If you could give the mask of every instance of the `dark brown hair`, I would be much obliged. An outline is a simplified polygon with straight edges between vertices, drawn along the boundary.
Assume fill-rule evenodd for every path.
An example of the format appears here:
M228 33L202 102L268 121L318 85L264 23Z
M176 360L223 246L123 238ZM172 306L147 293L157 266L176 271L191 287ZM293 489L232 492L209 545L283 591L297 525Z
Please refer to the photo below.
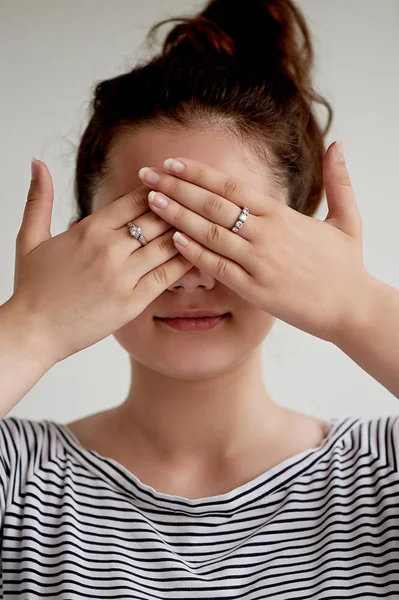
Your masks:
M164 20L151 27L146 40L153 43L155 31L164 23L180 21L168 34L162 48L156 57L126 73L97 84L91 106L91 115L78 149L75 179L75 196L78 210L77 221L91 213L93 195L109 173L109 156L117 136L146 125L162 128L188 128L216 124L237 136L268 167L275 182L287 189L289 206L305 215L313 215L322 199L323 191L322 165L325 152L324 137L330 128L333 112L329 103L313 90L311 78L314 56L310 34L302 12L289 0L211 0L199 15ZM313 103L319 103L327 109L327 124L322 131L314 112Z

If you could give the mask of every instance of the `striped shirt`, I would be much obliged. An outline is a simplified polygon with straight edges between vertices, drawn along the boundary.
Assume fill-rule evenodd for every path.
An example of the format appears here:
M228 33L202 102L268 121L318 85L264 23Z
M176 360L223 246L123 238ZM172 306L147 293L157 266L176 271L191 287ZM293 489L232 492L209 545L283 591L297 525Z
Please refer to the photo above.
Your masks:
M10 417L0 420L0 465L1 597L86 599L90 598L187 600L192 599L342 599L399 598L399 415L374 418L343 417L331 419L329 433L320 446L296 454L250 481L226 493L198 499L188 499L159 492L147 485L116 461L84 448L66 425L49 420L39 421Z

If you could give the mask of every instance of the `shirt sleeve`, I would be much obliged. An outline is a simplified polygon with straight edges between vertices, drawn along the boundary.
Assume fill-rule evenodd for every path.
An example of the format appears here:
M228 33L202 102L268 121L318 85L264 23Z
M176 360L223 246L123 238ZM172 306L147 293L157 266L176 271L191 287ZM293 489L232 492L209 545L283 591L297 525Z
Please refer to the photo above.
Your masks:
M40 422L14 417L7 417L0 420L0 532L2 530L7 507L18 498L23 487L39 461L42 449L45 429Z
M12 485L16 466L18 459L18 449L20 445L20 432L15 418L8 417L0 420L0 529L2 529L4 516L10 493L10 489Z
M399 467L399 415L393 415L386 417L382 417L378 420L381 422L379 440L382 447L386 454L386 463L394 470L398 473Z

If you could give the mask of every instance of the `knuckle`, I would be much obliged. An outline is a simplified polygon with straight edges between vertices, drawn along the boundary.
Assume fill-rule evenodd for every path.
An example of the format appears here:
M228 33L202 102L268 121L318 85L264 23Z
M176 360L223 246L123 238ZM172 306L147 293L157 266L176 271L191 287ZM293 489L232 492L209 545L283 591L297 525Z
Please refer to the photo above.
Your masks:
M96 232L97 228L93 220L89 218L87 218L71 230L73 232L79 237L81 242L85 245L89 244L93 244L97 237Z
M222 202L220 198L214 194L210 194L212 195L207 196L203 205L203 212L205 217L213 217L220 211L222 206Z
M112 266L117 265L120 259L118 261L118 251L117 247L113 244L108 242L109 243L102 242L97 248L98 255L102 263Z
M146 200L147 196L143 196L143 192L137 192L137 190L133 190L129 195L130 200L134 208L143 209L145 208L146 204Z
M38 195L38 193L35 187L31 187L28 192L27 197L27 202L29 203L34 202L39 200Z
M174 209L174 217L177 223L180 223L183 219L185 212L185 211L184 207L179 204L176 203L176 205Z
M172 177L170 181L168 183L168 189L166 193L170 196L173 197L179 194L179 191L182 185L182 182L178 179Z
M114 245L110 241L109 236L108 238L102 230L100 235L99 233L99 229L95 220L87 219L87 221L79 223L71 230L77 237L78 243L83 247L84 251L89 253L94 261L98 256L101 261L112 261L114 253Z
M152 273L155 281L157 284L164 285L168 284L168 275L166 269L164 265L160 265L154 269Z
M282 224L287 223L292 216L290 211L287 206L279 205L278 205L274 207L273 213L273 217Z
M274 226L274 229L280 231L281 227L288 225L292 219L294 215L292 215L292 210L287 205L283 205L277 202L269 213L267 219L269 222L273 222Z
M239 188L239 183L236 179L230 178L228 178L224 181L223 186L223 195L227 198L229 198L229 196L233 196L238 192Z
M206 243L214 244L220 241L221 235L221 228L215 223L210 222L207 226L206 232L205 233L205 237Z
M219 257L216 264L216 271L217 277L226 278L228 274L228 271L229 267L227 261L223 257Z
M158 243L158 248L162 253L169 254L171 250L173 247L173 243L170 236L166 237L165 236L161 238L160 239Z
M347 172L345 172L341 174L338 179L340 184L341 185L347 187L351 187L352 184L349 176Z

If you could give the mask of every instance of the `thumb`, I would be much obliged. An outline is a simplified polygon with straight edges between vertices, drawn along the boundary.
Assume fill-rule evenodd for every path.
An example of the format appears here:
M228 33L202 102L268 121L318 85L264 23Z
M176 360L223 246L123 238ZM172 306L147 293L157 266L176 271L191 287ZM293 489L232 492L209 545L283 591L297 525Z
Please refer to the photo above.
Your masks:
M32 168L32 178L30 184L22 222L17 239L17 250L19 254L26 255L46 240L52 237L50 231L54 191L51 175L46 165L40 160L32 159L31 170Z
M324 183L329 211L325 220L337 228L351 236L361 238L362 234L362 219L356 202L354 193L344 156L343 142L334 142L328 149L325 155L323 165L323 173Z

